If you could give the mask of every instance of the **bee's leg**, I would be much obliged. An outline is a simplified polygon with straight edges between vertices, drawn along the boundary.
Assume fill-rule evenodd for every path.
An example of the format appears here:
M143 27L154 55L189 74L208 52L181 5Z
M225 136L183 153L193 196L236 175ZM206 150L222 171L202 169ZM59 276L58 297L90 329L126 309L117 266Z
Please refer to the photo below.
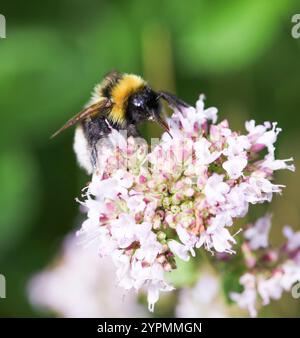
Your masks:
M134 124L129 124L127 127L127 136L139 137L141 136L136 127Z
M185 102L174 95L170 93L162 91L158 93L159 97L160 97L167 101L168 104L172 107L177 109L181 112L182 112L182 108L186 108L190 106Z

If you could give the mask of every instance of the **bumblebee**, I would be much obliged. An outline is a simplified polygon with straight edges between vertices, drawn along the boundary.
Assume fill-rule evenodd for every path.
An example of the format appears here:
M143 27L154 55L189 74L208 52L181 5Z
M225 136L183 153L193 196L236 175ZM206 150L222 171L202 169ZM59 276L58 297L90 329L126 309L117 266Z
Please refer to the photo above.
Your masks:
M187 107L187 104L170 93L162 91L157 92L152 89L144 79L137 75L113 71L106 76L101 83L95 86L91 99L82 111L69 120L65 125L51 136L54 137L71 126L78 124L76 129L74 147L79 164L85 168L91 174L97 167L97 143L103 138L109 135L112 129L121 130L126 130L128 136L138 136L137 125L147 120L154 121L160 125L165 131L169 132L169 127L162 115L162 107L160 99L166 100L170 107L175 107L180 110L183 107Z

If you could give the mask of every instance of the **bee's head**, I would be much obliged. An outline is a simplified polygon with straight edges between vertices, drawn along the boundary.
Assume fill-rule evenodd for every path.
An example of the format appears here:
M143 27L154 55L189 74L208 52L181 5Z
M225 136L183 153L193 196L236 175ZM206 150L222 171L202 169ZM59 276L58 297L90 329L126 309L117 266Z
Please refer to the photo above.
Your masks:
M132 122L137 124L144 121L149 120L155 121L160 125L168 132L169 128L167 124L161 116L161 105L159 100L160 96L154 91L149 87L147 86L143 88L130 95L128 100L127 111L127 115Z

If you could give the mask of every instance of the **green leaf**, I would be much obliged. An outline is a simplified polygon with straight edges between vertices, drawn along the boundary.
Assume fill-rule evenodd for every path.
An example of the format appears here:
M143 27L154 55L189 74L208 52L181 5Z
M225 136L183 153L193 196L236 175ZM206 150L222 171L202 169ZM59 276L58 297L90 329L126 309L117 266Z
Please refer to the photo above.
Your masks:
M10 149L12 150L0 153L0 178L1 186L0 203L1 207L0 220L0 244L1 252L10 247L14 247L18 241L26 231L30 225L30 220L32 220L35 214L33 211L37 209L38 189L39 191L36 170L32 161L28 154Z
M272 1L272 5L269 0L252 0L244 1L236 0L234 1L227 1L206 3L200 10L195 9L195 16L190 17L183 36L180 37L178 52L183 64L191 72L203 73L203 71L216 72L222 72L241 68L252 62L264 52L275 38L281 22L281 16L289 9L290 1Z
M223 291L226 299L228 303L233 303L230 297L230 293L233 292L237 292L239 293L243 291L243 287L242 286L239 282L240 274L236 272L228 272L223 275L222 282Z
M165 274L168 281L172 283L175 288L191 286L199 279L199 274L198 261L193 258L192 258L187 262L183 261L179 259L176 259L176 261L177 269L173 270L169 273Z

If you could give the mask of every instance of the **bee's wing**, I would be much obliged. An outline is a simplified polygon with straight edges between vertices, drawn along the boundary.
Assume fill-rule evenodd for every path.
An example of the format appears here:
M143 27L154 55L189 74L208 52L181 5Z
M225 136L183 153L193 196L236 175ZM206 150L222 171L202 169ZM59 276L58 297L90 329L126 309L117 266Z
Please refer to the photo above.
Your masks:
M106 98L103 98L98 102L87 107L65 123L61 128L54 133L51 137L52 138L56 136L68 128L88 117L96 113L101 113L101 110L106 110L112 108L112 101Z
M187 107L191 106L189 105L185 102L174 95L170 93L163 91L162 91L158 93L159 97L163 98L171 107L174 107L177 108L180 112L182 107Z

